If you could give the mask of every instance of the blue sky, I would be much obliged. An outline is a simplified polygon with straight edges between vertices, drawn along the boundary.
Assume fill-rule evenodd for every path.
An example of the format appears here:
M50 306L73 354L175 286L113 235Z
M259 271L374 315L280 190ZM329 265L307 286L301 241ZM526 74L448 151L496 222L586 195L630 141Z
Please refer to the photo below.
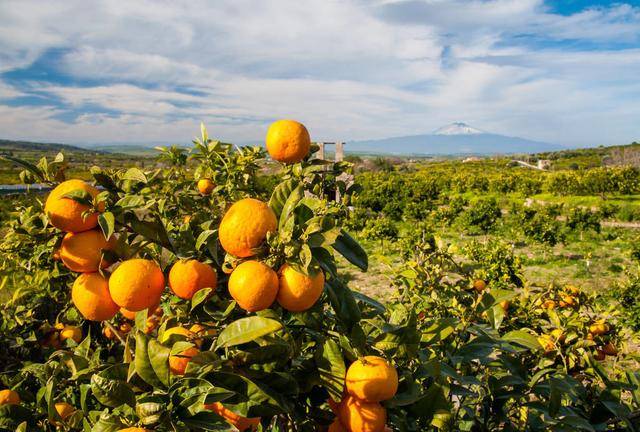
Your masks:
M146 143L189 142L202 120L214 136L236 142L261 141L271 120L292 117L305 123L317 140L352 140L427 133L452 121L463 121L483 130L574 146L626 143L640 138L640 1L609 2L586 0L338 0L210 2L205 0L124 2L115 0L49 2L4 0L0 6L0 137L73 143Z

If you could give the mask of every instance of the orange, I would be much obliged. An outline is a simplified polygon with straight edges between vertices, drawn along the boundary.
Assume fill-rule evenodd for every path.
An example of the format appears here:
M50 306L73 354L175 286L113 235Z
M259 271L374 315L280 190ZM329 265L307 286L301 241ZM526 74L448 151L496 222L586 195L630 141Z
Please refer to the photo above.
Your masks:
M278 303L285 309L292 312L300 312L308 309L314 305L321 295L323 290L325 281L324 274L320 271L312 277L299 272L287 264L285 264L280 268L279 275L279 289L277 297Z
M186 368L192 357L196 355L200 352L198 348L190 347L176 355L171 355L169 358L169 365L171 373L175 375L184 375ZM160 341L164 343L168 341L172 335L182 335L184 340L189 340L193 337L193 333L189 330L179 326L165 330Z
M329 427L327 431L328 432L349 432L342 424L338 418L337 417Z
M202 337L209 336L215 336L217 333L216 329L206 327L200 324L195 324L190 327L189 331L193 333L194 336L198 336ZM203 343L203 338L198 338L193 341L199 349Z
M500 306L503 310L505 314L508 312L510 306L510 302L508 300L504 300L499 303Z
M214 412L224 418L228 423L232 425L236 428L241 432L249 430L255 430L260 422L260 418L248 418L241 416L226 408L219 402L214 403L205 405L205 408Z
M102 332L104 336L108 339L112 340L116 340L117 338L116 332L113 331L111 327L104 327Z
M348 369L346 375L346 389L349 394L361 400L368 402L378 402L390 399L396 394L398 387L398 377L396 369L385 359L377 356L366 356L352 363Z
M486 283L484 280L478 279L473 282L473 288L479 293L483 292L486 288Z
M134 427L128 427L130 428L122 429L121 429L116 432L151 432L150 430L142 428Z
M236 202L228 209L223 218L219 227L219 239L222 246L225 251L238 257L249 257L255 254L254 249L260 246L265 239L268 232L274 232L277 226L277 222L275 214L271 208L264 202L257 199L250 198L246 198Z
M384 431L386 420L386 409L376 402L368 402L362 401L348 394L342 401L338 408L338 416L342 424L348 430L352 432L380 432Z
M590 333L596 336L602 335L606 334L609 330L609 326L605 322L599 321L589 326L589 333Z
M575 306L577 305L577 301L573 296L564 294L561 298L561 299L560 303L561 307L571 306Z
M152 307L154 308L159 304L165 284L165 279L161 270L157 264L151 260L139 259L130 259L122 263L112 274L109 280L109 289L112 299L117 305L130 311L138 311Z
M214 269L208 265L192 259L193 260L181 260L176 262L172 267L169 274L169 285L172 291L179 297L183 299L191 299L196 292L204 288L211 288L215 291L217 284L217 275Z
M197 184L197 187L199 191L202 195L210 195L214 188L215 188L215 184L209 179L200 179Z
M135 320L135 317L137 313L136 311L131 311L121 307L120 311L121 315L130 320ZM148 307L147 316L149 317L153 315L157 315L157 311L159 307L159 304L154 307L153 306L149 308Z
M109 320L115 316L119 309L118 305L114 302L109 291L109 283L100 273L84 273L79 276L73 284L72 293L72 301L84 318L93 321L102 321Z
M9 389L0 390L0 406L5 405L16 405L20 404L21 400L17 392Z
M566 289L570 294L575 295L579 295L581 291L580 292L580 288L573 285L570 285L566 286Z
M269 308L275 300L278 293L278 289L279 283L277 274L268 266L258 261L245 261L236 267L229 279L228 286L230 294L241 308L250 312L255 312Z
M59 402L54 405L56 411L62 420L62 421L66 421L69 417L73 415L75 411L76 411L74 407L69 404L65 402ZM55 426L61 426L60 422L54 419L50 419L50 422Z
M108 242L100 230L90 230L78 233L67 233L63 239L59 251L60 257L65 266L71 270L77 272L85 273L97 271L100 267L105 268L111 264L101 260L103 250L113 250L115 246L115 238L112 236Z
M120 324L119 328L120 332L121 332L126 335L127 334L132 330L132 328L131 324L125 322L125 323Z
M47 198L44 210L49 219L51 225L65 232L80 232L89 230L95 228L98 223L96 213L89 214L83 219L83 213L91 208L70 198L63 198L64 195L75 190L81 190L86 192L92 197L97 196L99 192L96 188L81 180L75 179L63 182L53 189Z
M545 301L544 301L543 305L542 305L544 309L555 309L556 305L556 302L553 300L547 300Z
M311 142L309 133L304 125L294 120L278 120L270 125L266 137L266 147L271 157L275 160L285 163L297 163L306 157L310 150Z
M72 326L65 326L63 330L60 331L60 340L63 342L68 339L71 339L78 343L82 342L82 329L78 327Z

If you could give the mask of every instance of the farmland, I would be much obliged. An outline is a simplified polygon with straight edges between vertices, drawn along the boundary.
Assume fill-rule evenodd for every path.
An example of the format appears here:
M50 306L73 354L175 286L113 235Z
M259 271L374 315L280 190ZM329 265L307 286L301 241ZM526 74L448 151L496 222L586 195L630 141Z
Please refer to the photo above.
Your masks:
M205 128L191 151L168 147L154 158L90 152L72 148L6 148L1 168L7 183L38 182L69 187L44 210L44 194L13 195L2 201L1 298L7 306L0 319L0 388L14 388L20 402L0 405L0 430L52 430L55 424L67 430L116 431L135 426L145 430L229 430L229 423L242 430L363 432L445 430L612 430L636 427L640 399L637 340L640 323L637 231L640 220L640 173L635 162L638 145L521 156L528 163L551 160L548 172L525 168L508 158L392 159L350 155L347 162L333 163L313 159L314 148L297 136L293 154L280 145L278 133L267 134L268 161L264 148L244 147L239 151L209 138ZM366 379L366 367L379 367L386 379L369 387L353 384ZM135 291L138 278L155 292L150 300ZM86 235L93 247L73 246L73 240ZM63 218L72 204L77 214L72 226ZM84 182L60 182L75 177L101 186L99 190ZM72 232L79 223L90 227ZM354 184L341 180L353 174ZM331 199L337 189L342 201Z

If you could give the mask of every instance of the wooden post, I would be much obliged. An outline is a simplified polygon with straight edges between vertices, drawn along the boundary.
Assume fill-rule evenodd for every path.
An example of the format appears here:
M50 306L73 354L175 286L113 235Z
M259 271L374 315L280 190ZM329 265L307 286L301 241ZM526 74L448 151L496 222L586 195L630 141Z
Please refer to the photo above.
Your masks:
M319 150L317 154L317 158L323 160L324 160L325 156L325 143L323 142L318 142Z

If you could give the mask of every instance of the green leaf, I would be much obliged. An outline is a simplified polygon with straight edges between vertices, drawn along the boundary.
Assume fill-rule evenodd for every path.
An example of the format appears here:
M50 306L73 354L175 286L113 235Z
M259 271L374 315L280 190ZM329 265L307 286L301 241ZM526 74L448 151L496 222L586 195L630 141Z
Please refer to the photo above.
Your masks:
M148 344L149 344L149 339L145 334L140 331L137 331L136 336L136 342L135 357L134 361L135 365L135 370L139 377L153 387L163 387L163 383L156 374L150 360Z
M327 339L324 343L316 352L315 360L321 382L334 401L341 400L344 389L344 383L346 372L344 361L339 345L331 339Z
M368 256L362 247L345 231L341 229L340 235L337 237L335 243L331 246L351 263L359 268L363 271L367 271L368 267Z
M195 249L199 251L202 246L209 238L212 235L217 231L214 230L205 230L199 234L195 244Z
M220 348L229 347L246 343L262 337L282 329L282 324L275 320L258 316L250 316L252 317L242 318L231 323L220 333L216 342L216 348Z
M279 228L284 228L288 221L290 217L293 217L295 208L300 200L304 197L304 190L301 184L295 187L295 188L288 197L284 205L281 213L279 219Z
M213 291L216 287L208 287L199 290L194 294L191 300L191 312L198 306L207 300L210 296Z
M30 172L42 181L46 181L46 178L43 172L38 167L31 163L27 161L21 159L6 155L0 155L0 159L3 159L16 164L24 168Z
M102 213L98 216L98 223L106 239L109 240L113 234L115 230L115 218L112 212L106 212Z
M93 202L93 197L86 191L81 189L77 189L68 192L61 196L64 198L71 199L77 202L87 206L92 206Z
M427 423L431 423L438 414L446 413L450 412L450 405L447 396L443 387L437 383L432 383L425 394L413 405L409 406L409 410L415 415Z
M298 184L298 181L294 179L289 179L282 182L275 187L268 204L269 206L275 213L277 218L279 218L285 205L286 201Z
M119 415L115 414L111 414L106 408L100 415L98 419L91 429L91 432L116 432L127 427L122 422Z
M133 167L126 171L122 177L125 180L129 180L143 183L147 184L147 177L140 169Z
M154 339L150 339L148 346L148 353L150 362L154 372L160 381L166 386L168 386L170 381L169 357L171 349L164 346Z
M502 340L513 343L523 346L532 350L537 350L541 348L536 336L533 335L523 330L514 330L509 332L502 337Z
M325 286L331 304L336 314L336 315L346 328L349 329L361 319L361 312L357 304L353 294L339 279L331 278L326 281Z
M135 395L133 390L126 381L127 375L127 364L119 364L110 367L98 373L91 376L91 390L94 397L102 404L114 408L124 404L132 406L135 404Z

